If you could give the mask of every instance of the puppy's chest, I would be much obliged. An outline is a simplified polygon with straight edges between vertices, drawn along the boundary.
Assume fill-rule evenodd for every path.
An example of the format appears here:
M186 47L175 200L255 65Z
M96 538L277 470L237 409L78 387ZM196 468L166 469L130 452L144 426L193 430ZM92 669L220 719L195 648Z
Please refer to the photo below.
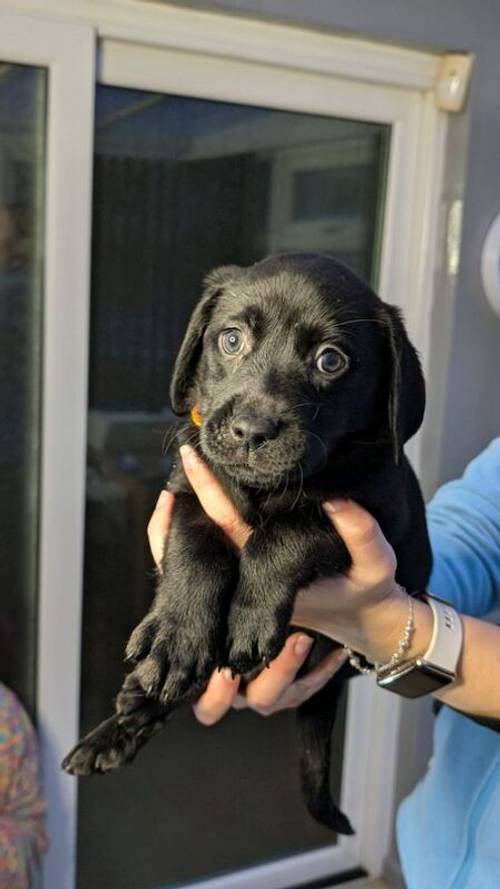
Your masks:
M368 472L361 466L353 464L347 472L344 466L341 472L336 472L330 467L325 471L301 481L301 485L287 485L275 490L253 489L234 482L220 467L209 466L228 495L238 512L247 523L254 528L272 526L275 522L296 526L328 526L321 504L326 500L335 498L355 500L372 513L379 522L393 546L407 522L404 486L399 483L400 479L383 467L376 472ZM184 473L180 459L173 465L167 486L174 493L195 495Z

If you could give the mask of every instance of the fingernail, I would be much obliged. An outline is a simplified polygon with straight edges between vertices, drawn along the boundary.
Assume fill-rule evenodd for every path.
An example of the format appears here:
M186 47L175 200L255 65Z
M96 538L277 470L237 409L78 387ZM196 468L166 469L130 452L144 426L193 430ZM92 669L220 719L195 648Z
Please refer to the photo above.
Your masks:
M227 667L222 670L222 674L225 680L230 683L232 684L233 680L233 674L231 668Z
M349 656L346 650L340 649L331 654L331 655L327 660L324 671L325 675L329 676L338 672L343 665L347 660Z
M165 490L162 490L158 498L156 505L156 507L159 507L165 504L166 501L169 496L169 492Z
M310 637L306 635L301 635L295 643L294 648L295 654L300 657L306 654L310 649L312 645L314 640Z
M322 505L323 510L329 515L337 513L341 511L346 508L348 501L345 499L334 499L324 502Z
M336 663L340 665L348 659L349 655L348 651L346 649L342 648L338 649L335 653L335 657Z
M180 448L180 452L185 469L191 469L195 466L198 461L198 457L197 453L194 448L187 444L183 444Z

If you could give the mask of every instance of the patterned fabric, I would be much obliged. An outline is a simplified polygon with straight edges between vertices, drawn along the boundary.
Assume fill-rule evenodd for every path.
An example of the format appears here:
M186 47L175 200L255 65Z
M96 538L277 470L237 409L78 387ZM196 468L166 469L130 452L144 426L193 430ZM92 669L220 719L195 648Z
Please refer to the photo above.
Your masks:
M40 870L41 857L48 846L44 822L45 806L40 783L38 749L34 730L27 716L16 697L7 687L0 683L0 889L37 889L41 885Z

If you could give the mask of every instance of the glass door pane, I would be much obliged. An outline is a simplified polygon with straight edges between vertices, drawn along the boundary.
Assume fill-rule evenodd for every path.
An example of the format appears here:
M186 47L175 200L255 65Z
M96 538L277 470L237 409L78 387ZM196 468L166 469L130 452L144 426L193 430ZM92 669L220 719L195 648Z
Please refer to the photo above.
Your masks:
M42 265L46 96L46 69L0 62L0 554L0 678L17 692L32 714L34 709L36 642L37 578L37 540L41 333L42 311Z
M169 469L169 456L162 456L162 442L174 419L168 403L168 387L173 361L205 272L222 263L250 264L272 251L328 250L373 281L376 274L379 223L383 204L389 126L110 87L98 86L96 112L90 377L89 385L87 507L81 703L81 732L85 732L107 716L123 675L123 651L128 634L147 609L153 590L153 572L145 535L147 520ZM176 885L332 844L332 835L309 819L299 793L293 713L285 713L267 720L247 712L233 713L211 730L199 726L185 709L141 752L133 766L105 778L81 780L79 794L78 886L82 889L154 889ZM343 726L340 719L334 750L334 783L338 795L341 777Z

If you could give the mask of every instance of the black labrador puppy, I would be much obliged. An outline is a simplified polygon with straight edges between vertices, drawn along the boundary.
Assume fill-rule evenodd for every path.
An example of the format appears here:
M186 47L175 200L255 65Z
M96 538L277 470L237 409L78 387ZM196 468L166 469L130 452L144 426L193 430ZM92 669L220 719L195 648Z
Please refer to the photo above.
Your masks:
M328 255L292 254L270 257L248 268L222 267L208 275L203 294L193 314L174 368L170 397L176 414L189 416L177 438L195 444L253 531L239 559L219 529L205 516L178 463L168 485L176 494L175 511L153 607L130 637L126 654L135 663L116 700L115 714L83 739L64 761L66 770L78 775L106 772L127 762L177 707L199 696L215 666L228 664L235 673L246 674L273 660L286 640L297 590L348 568L350 555L322 512L321 502L332 496L351 497L372 512L397 553L397 580L411 592L426 589L431 560L422 498L415 475L403 454L403 443L416 432L422 421L425 400L424 383L417 354L408 339L398 310L382 302L363 281ZM347 664L323 689L298 709L302 784L308 808L317 820L342 833L353 832L348 820L336 807L329 792L330 739L340 688L352 669ZM320 636L305 667L310 669L334 644Z

